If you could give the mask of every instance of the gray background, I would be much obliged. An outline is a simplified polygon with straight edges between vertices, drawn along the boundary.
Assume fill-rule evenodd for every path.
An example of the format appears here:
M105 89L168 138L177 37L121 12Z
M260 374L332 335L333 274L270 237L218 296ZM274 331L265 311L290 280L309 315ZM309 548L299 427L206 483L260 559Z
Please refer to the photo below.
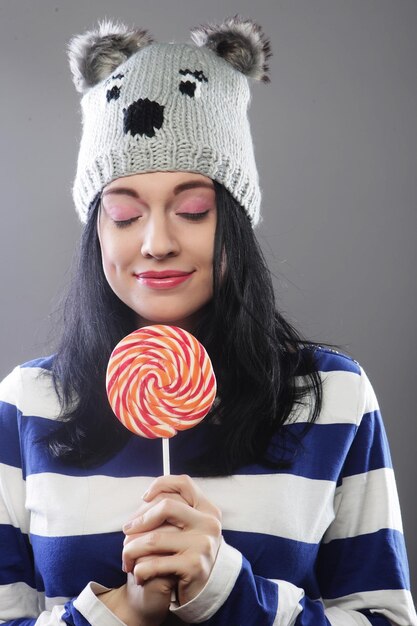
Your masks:
M263 222L258 233L275 276L280 307L297 326L312 339L333 342L358 359L367 370L377 392L384 415L396 471L415 593L417 589L417 514L415 490L417 427L415 400L416 376L415 372L417 165L417 1L411 0L187 0L132 1L66 0L0 0L0 130L1 152L0 183L1 213L0 245L1 323L0 376L5 375L13 365L52 350L55 333L50 313L57 309L57 298L68 278L67 270L80 229L72 207L71 188L80 131L79 103L67 66L65 44L72 34L82 32L105 15L150 29L158 40L188 39L188 28L206 21L217 21L236 13L259 20L272 40L271 85L253 85L251 120L263 192Z

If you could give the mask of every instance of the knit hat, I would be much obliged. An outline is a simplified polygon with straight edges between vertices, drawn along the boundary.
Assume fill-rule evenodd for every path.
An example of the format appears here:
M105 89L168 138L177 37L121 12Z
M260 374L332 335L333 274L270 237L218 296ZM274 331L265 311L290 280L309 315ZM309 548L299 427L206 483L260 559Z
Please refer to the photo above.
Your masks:
M236 16L217 26L201 26L192 30L192 44L176 43L154 43L147 31L129 29L122 25L104 21L97 29L73 38L69 45L70 64L76 89L82 94L83 131L73 192L76 209L82 222L86 221L90 204L103 187L118 177L153 171L188 171L202 174L222 184L244 208L255 226L259 219L260 191L247 112L250 96L247 76L268 82L266 59L270 56L269 44L259 26L253 22Z

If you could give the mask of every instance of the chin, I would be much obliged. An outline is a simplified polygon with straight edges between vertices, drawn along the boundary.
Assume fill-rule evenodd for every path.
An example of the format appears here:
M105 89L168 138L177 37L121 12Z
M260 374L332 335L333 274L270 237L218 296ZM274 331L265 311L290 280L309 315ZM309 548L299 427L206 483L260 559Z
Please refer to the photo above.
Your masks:
M180 328L189 332L193 332L193 328L194 328L199 316L198 313L189 316L185 318L178 319L166 318L165 316L157 317L152 317L152 319L145 318L141 316L138 316L138 327L141 327L155 325L162 325L175 326Z

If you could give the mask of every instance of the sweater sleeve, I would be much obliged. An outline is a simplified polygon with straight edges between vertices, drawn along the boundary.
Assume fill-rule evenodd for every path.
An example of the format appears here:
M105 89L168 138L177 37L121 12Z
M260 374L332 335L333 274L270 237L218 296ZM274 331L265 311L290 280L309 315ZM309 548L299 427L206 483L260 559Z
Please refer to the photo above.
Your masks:
M20 406L21 388L21 379L20 368L16 368L0 385L0 623L9 626L61 626L67 624L74 626L98 625L103 626L122 626L122 622L110 612L104 604L96 597L94 584L88 585L77 598L56 605L44 611L44 596L41 584L37 577L30 540L29 528L30 522L28 512L25 507L26 487L24 462L22 458L19 431L21 416Z
M187 623L199 623L214 626L236 624L273 626L417 626L417 619L410 592L407 561L397 493L386 436L374 393L365 373L361 370L361 391L358 403L358 422L355 436L344 461L335 492L334 505L334 517L319 546L316 567L317 582L321 592L321 598L309 598L304 590L288 581L267 579L255 575L249 562L236 550L230 546L223 544L207 585L195 599L180 607L172 605L171 610Z

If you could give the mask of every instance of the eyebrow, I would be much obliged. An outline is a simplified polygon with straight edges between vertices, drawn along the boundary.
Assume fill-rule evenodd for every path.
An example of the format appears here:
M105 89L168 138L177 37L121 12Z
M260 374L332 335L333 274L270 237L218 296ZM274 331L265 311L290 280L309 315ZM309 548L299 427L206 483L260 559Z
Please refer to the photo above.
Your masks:
M175 196L182 192L186 190L203 187L204 188L214 189L214 184L209 182L203 181L189 181L179 184L175 186L173 192ZM121 195L126 195L140 200L140 195L135 189L128 187L115 187L103 191L103 197L110 194Z

